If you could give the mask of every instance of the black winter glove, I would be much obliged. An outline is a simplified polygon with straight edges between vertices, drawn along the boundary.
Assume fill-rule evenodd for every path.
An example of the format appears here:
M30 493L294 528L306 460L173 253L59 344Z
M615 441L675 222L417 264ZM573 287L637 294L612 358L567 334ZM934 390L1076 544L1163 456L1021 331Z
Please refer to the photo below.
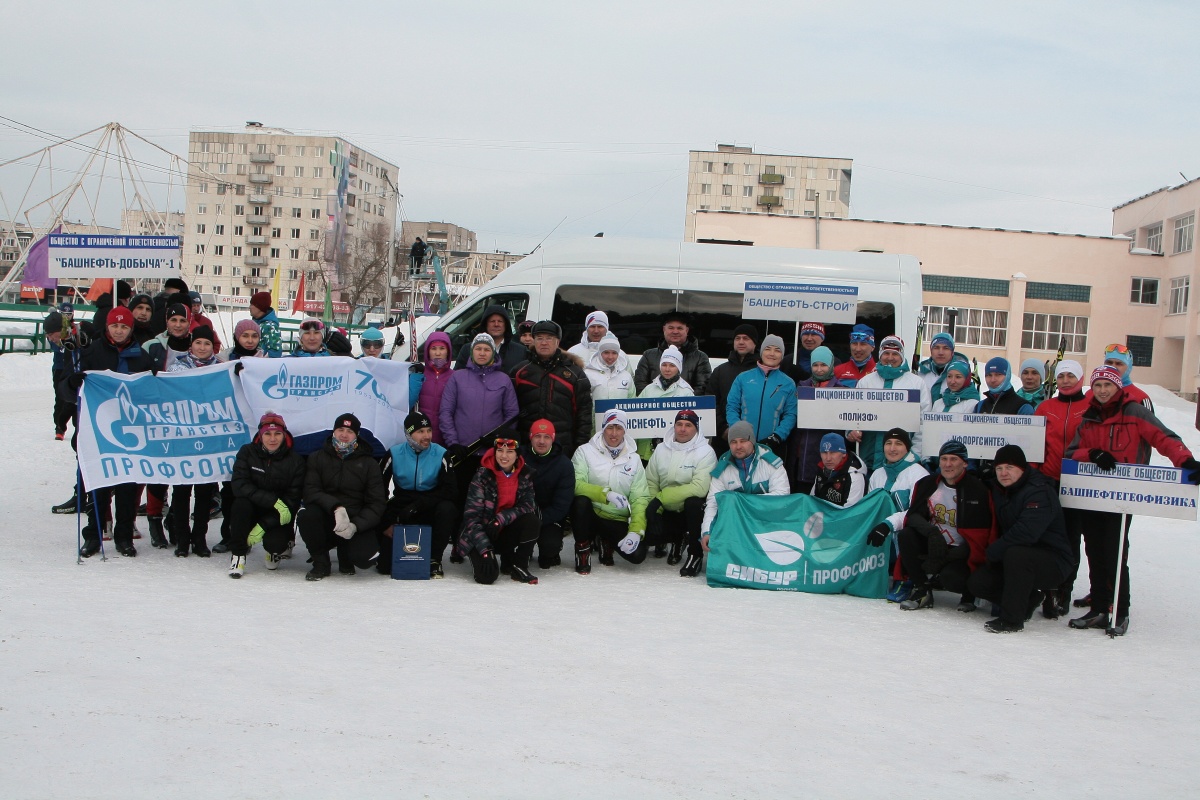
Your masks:
M1110 471L1114 469L1117 463L1116 459L1112 454L1104 450L1098 448L1089 449L1089 460L1103 471Z
M776 434L772 434L759 442L759 443L765 445L773 451L777 455L782 455L783 447L783 440Z
M409 369L410 373L417 374L423 374L425 369L424 364L420 363L412 363Z
M463 445L456 444L448 447L447 449L449 465L455 467L463 463L468 456L468 449Z
M1194 457L1190 457L1180 465L1180 468L1188 471L1184 476L1186 480L1194 485L1200 485L1200 463Z
M487 524L486 529L490 537L494 537L498 535L503 528L503 524L499 517L495 517Z
M885 522L874 527L867 536L867 543L873 547L881 547L884 543L891 530L890 526Z

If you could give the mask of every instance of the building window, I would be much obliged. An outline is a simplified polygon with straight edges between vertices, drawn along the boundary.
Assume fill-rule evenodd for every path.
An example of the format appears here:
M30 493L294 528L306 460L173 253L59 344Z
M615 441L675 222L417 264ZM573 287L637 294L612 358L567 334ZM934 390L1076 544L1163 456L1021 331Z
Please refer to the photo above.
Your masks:
M298 260L300 256L300 250L292 247L289 251L289 259ZM290 271L295 273L295 270Z
M244 227L242 225L234 226L233 233L234 236L243 236Z
M197 214L207 214L207 205L202 204L197 207Z
M224 214L224 204L216 204L214 207L214 212L218 217Z
M234 216L245 216L245 205L234 205Z
M710 173L714 172L714 162L710 161L704 161L703 164L703 172Z
M296 269L290 269L287 274L289 280L298 280L299 271ZM292 258L298 258L298 251L292 251L296 253Z
M235 257L241 257L243 254L243 247L240 245L234 245L232 248L232 255Z
M1189 275L1170 279L1169 308L1168 314L1182 314L1187 312L1189 300L1190 280Z
M278 218L283 217L283 208L280 206L276 206L272 208L272 216Z
M322 196L322 189L319 187L314 187L312 190L312 199L320 199Z
M273 246L270 250L270 257L274 259L280 258L280 249Z
M195 268L195 275L204 275L204 264L197 264ZM197 291L201 291L198 288Z
M722 184L722 196L732 196L733 192L733 186L730 184Z
M706 195L711 194L712 184L710 183L701 183L700 186L700 193Z
M794 200L794 188L785 188L784 192L784 196L786 200Z
M754 186L743 186L743 197L753 197L754 190Z
M827 169L827 180L838 180L839 176L838 169L834 168Z
M1161 223L1145 228L1145 247L1152 252L1160 254L1163 252L1162 247L1162 224Z
M223 256L224 252L224 245L214 245L214 255L219 256Z
M255 257L261 257L262 253L262 247L251 247L251 255Z
M281 165L277 165L275 168L275 175L282 178L285 174L285 167Z
M818 194L817 190L813 189L805 189L805 197L806 201L816 201L818 198Z
M792 166L787 166L789 167L785 167L785 173L787 177L796 177L796 167Z
M302 157L305 155L306 147L299 144L296 148L296 155Z
M750 163L744 163L744 175L749 176L753 174L753 165ZM767 171L771 171L768 167Z
M1090 302L1090 286L1081 285L1035 282L1030 281L1026 286L1026 297L1030 299L1039 299L1086 303Z
M1003 310L968 308L959 308L954 333L955 342L959 344L987 347L1005 348L1007 339L1008 312ZM945 312L946 306L925 306L927 335L931 337L937 333L950 330Z
M224 268L220 265L214 265L212 269L212 274L215 276L221 276Z
M320 231L314 228L310 230L310 240L319 240L320 236Z
M1088 325L1088 317L1038 313L1025 313L1023 317L1022 348L1036 350L1057 350L1064 338L1066 339L1066 351L1076 353L1086 352Z
M248 149L246 143L239 143L237 146L237 153L243 155L247 154Z
M734 164L729 162L723 162L723 174L734 174Z
M292 196L298 198L302 196L302 187L297 186L292 188Z
M730 211L732 207L728 206L721 206L720 209L722 211Z
M323 152L324 150L323 146L317 146L314 148L315 152L315 156L319 158L323 156Z
M1009 281L998 279L970 278L924 274L922 277L923 291L1001 297L1009 297Z
M323 178L323 167L314 167L313 172L313 177L317 179Z
M208 193L208 184L204 182L198 183L198 193Z
M203 255L205 252L205 245L201 244L197 244L195 252L199 255Z
M1131 298L1130 302L1136 304L1157 305L1158 301L1157 296L1159 283L1158 279L1133 277L1131 283Z
M1174 232L1173 253L1182 253L1192 250L1193 243L1194 221L1194 213L1175 220L1174 225Z
M230 293L234 296L241 296L241 287L237 286L233 286Z
M202 142L201 145L201 153L207 153L211 152L210 147L211 146L209 142Z
M221 163L217 165L217 174L228 174L228 164Z
M295 218L301 218L302 214L302 209L298 207L294 207L291 209L292 217Z
M317 251L309 251L308 256L308 260L312 262L317 262Z
M205 224L196 224L196 230L197 234L205 234L206 230Z
M313 208L311 211L311 219L317 220L321 218L321 210L317 208Z
M222 236L224 235L224 230L225 226L222 224L217 224L214 228L215 235Z
M709 206L707 205L700 205L698 210L705 210L705 211L709 210Z
M1143 336L1127 335L1126 340L1126 344L1130 351L1133 358L1133 367L1151 367L1154 347L1154 337L1150 336Z
M288 155L287 145L277 145L277 155Z

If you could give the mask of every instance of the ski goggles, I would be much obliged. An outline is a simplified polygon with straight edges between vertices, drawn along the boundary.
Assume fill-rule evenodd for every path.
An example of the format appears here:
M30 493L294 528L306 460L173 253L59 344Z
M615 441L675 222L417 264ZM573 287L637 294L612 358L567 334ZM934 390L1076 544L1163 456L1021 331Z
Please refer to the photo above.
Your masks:
M859 342L874 343L874 337L869 334L861 332L851 332L849 339L850 342Z
M494 447L498 450L514 450L518 448L518 443L515 439L502 438L498 438L494 440Z
M360 342L362 349L381 349L384 345L383 341L373 340L368 340Z
M1112 353L1116 353L1125 355L1132 354L1128 346L1121 344L1110 344L1105 348L1104 353L1107 355Z
M324 327L322 322L318 320L306 320L300 324L299 329L302 331L322 331Z

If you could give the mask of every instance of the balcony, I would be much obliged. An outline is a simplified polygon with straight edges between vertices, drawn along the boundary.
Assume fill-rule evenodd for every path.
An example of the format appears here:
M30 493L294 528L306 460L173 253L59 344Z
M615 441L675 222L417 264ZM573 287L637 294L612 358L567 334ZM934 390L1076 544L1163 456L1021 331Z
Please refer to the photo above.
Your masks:
M251 225L264 225L269 224L271 218L266 215L260 215L250 214L245 217L247 223Z
M264 245L268 243L268 237L261 235L250 235L245 237L245 241L247 245Z
M268 278L261 276L243 276L242 281L243 285L250 286L266 286L268 282ZM248 263L253 259L249 258L245 261Z
M250 155L250 162L259 164L274 163L275 161L275 155L272 153L255 153Z
M781 204L781 198L776 195L761 195L757 201L757 205L770 208L782 205Z
M759 185L784 185L784 177L782 174L772 173L764 173L759 175Z
M271 203L271 195L267 194L250 194L248 197L248 202L257 205L265 205Z
M254 173L249 175L248 178L250 183L260 185L272 183L273 179L271 175L263 173L263 174Z
M246 266L264 266L268 263L266 257L260 256L246 256L243 260ZM244 280L248 279L248 275Z

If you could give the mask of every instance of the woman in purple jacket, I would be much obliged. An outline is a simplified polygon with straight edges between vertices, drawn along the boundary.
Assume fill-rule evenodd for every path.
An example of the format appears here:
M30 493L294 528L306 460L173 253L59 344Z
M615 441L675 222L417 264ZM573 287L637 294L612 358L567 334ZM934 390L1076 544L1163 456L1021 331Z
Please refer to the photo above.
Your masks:
M441 429L439 415L443 394L452 377L451 340L447 334L441 331L436 331L430 334L423 347L424 358L423 381L417 400L417 409L427 416L431 423L434 443L446 445Z

